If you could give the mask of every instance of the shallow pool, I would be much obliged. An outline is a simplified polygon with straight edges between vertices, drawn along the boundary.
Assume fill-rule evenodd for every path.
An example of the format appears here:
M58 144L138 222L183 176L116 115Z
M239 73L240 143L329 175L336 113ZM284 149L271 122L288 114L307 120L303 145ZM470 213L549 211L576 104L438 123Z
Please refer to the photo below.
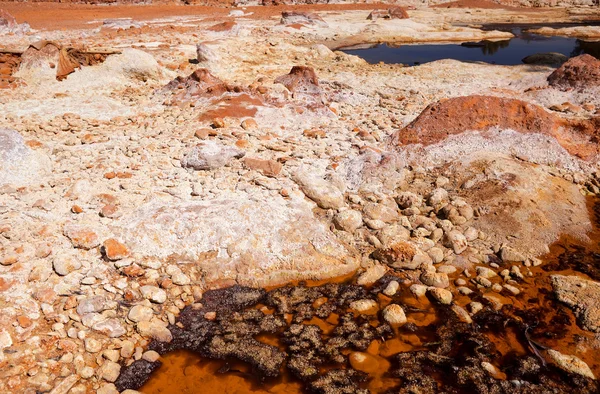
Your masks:
M452 59L469 62L483 62L502 65L514 65L521 64L524 57L538 53L555 52L571 57L586 53L600 59L600 42L585 41L573 38L561 37L550 37L528 33L520 28L504 28L516 35L514 39L499 41L486 41L458 44L425 44L407 45L379 44L369 48L361 49L341 49L346 53L358 56L370 63L384 62L390 64L400 63L410 65L415 65L443 59Z

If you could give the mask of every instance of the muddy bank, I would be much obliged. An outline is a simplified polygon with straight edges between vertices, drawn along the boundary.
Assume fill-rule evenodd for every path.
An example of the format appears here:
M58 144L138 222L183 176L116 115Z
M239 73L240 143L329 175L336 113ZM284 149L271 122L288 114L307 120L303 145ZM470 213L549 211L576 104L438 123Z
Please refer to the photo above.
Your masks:
M524 274L508 280L522 290L516 294L505 290L498 293L464 279L464 273L449 274L450 281L470 290L457 291L452 284L449 288L456 295L448 305L429 286L421 294L402 270L389 272L371 286L360 286L352 279L322 284L300 283L269 290L235 287L206 292L201 302L185 308L175 325L169 326L174 338L170 343L154 341L149 348L165 356L159 361L138 360L123 370L115 385L120 390L141 388L146 393L157 393L167 389L194 392L201 386L203 390L222 391L348 393L420 392L425 393L447 392L458 393L510 392L597 393L600 387L597 381L574 369L567 371L555 357L556 352L561 355L574 355L586 364L593 375L600 375L600 361L596 356L599 344L593 333L584 330L571 309L557 300L550 282L550 274L573 275L600 280L598 245L600 233L595 226L589 245L564 236L554 244L539 267L522 267ZM597 222L600 218L600 203L590 201L589 207ZM508 268L505 262L495 261L498 271ZM499 277L489 275L490 280L496 283Z

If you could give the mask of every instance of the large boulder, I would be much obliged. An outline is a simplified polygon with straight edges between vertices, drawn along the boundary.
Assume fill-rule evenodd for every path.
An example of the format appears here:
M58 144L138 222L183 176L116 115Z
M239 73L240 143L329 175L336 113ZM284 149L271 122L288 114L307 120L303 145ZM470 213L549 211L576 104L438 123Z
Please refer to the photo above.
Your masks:
M398 7L391 7L387 9L378 9L374 10L368 15L367 20L388 19L408 19L409 16L406 10L402 7L396 6Z
M286 200L281 197L256 200L242 193L231 195L231 198L208 201L187 202L174 205L158 201L150 202L120 219L114 228L115 234L129 246L134 256L162 259L172 258L193 263L204 273L204 279L207 284L221 285L237 283L244 285L260 286L302 279L333 277L348 273L357 268L358 262L353 258L354 253L338 241L325 224L317 220L312 211L312 205L300 198Z
M600 60L588 54L584 54L570 59L550 75L548 78L549 85L563 90L573 88L585 88L598 87L600 84Z
M40 175L48 171L51 167L50 159L45 155L28 147L24 139L17 131L6 128L0 128L0 185L4 185L9 184L15 186L25 186L39 179Z
M552 286L557 299L573 309L580 323L584 329L594 332L600 332L600 283L574 276L552 275L551 280Z

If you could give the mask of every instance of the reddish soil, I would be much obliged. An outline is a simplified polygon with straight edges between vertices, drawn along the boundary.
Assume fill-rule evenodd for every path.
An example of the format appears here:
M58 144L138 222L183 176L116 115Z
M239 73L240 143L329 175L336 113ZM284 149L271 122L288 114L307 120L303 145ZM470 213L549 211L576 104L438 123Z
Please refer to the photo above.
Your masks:
M542 107L520 100L490 96L479 96L476 95L447 99L431 104L411 123L403 129L396 132L391 139L395 145L407 145L417 143L427 145L438 143L449 136L473 130L480 131L485 131L495 127L502 129L510 129L524 133L537 133L551 135L569 152L587 160L599 152L598 142L597 119L570 122L544 110Z
M219 16L223 17L227 16L230 10L224 7L191 5L187 6L172 4L134 5L130 4L124 5L97 6L84 4L43 3L0 2L0 9L4 9L16 18L18 23L28 22L35 29L61 29L94 28L102 24L102 19L121 18L131 17L135 20L147 20L169 16L185 16L196 15ZM371 10L375 9L388 8L389 5L378 3L373 4L331 4L297 5L258 6L246 7L246 12L252 12L251 18L262 19L280 16L282 11L288 10L303 11L316 11ZM98 23L88 23L96 20Z
M600 60L597 59L587 54L584 54L570 59L548 77L549 85L565 89L574 88L584 88L600 85Z

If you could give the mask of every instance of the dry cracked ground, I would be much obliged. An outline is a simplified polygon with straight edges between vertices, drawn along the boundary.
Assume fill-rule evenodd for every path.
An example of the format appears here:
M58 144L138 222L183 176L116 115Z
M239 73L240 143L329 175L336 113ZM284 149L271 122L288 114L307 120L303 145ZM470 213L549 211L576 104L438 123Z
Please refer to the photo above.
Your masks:
M599 189L600 61L584 54L557 67L540 64L501 66L447 59L417 66L373 64L335 49L341 46L377 42L459 42L509 38L511 33L478 29L483 23L578 22L599 18L598 8L585 4L533 9L465 3L473 8L410 6L407 11L375 4L217 8L194 6L96 6L35 3L0 3L0 102L0 393L118 393L120 373L137 360L156 362L158 343L168 348L180 312L189 306L201 309L205 292L230 286L270 287L303 280L322 280L356 273L358 285L370 286L387 277L384 293L392 298L399 288L409 291L412 298L444 307L468 325L484 307L496 310L525 303L536 289L528 279L540 274L551 245L562 236L586 244L595 225L590 207ZM590 392L598 388L595 378L600 374L600 276L593 266L586 272L565 271L551 278L555 298L578 319L574 326L582 340L553 348L532 346L531 354L565 371ZM551 27L539 29L541 33L600 40L600 27ZM382 312L384 321L397 327L411 320L411 309L393 303ZM347 305L359 315L379 306L369 296ZM494 379L507 378L498 366L486 361L484 367ZM214 310L203 317L215 320Z

